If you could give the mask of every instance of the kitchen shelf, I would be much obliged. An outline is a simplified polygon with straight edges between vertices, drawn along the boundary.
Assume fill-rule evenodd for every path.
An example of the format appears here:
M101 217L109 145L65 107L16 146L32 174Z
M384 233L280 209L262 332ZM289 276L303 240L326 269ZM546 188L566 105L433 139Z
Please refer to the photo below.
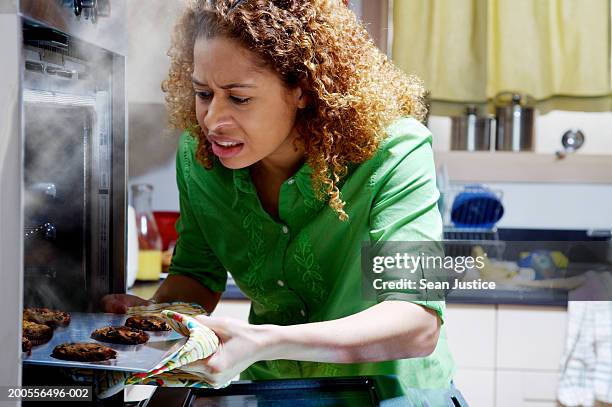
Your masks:
M455 182L515 182L538 183L567 183L590 184L612 184L612 155L592 155L578 154L570 155L563 159L559 159L552 154L543 154L527 152L476 152L454 151L435 151L436 167L446 166L451 180Z

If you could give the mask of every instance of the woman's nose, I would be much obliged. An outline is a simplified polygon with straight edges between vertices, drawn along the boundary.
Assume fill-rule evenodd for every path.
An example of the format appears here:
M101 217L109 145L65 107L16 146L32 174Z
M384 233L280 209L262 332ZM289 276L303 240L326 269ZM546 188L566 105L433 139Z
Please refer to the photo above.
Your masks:
M209 129L214 129L218 127L219 123L227 121L228 117L227 105L223 101L220 97L213 97L209 104L204 116L204 125Z

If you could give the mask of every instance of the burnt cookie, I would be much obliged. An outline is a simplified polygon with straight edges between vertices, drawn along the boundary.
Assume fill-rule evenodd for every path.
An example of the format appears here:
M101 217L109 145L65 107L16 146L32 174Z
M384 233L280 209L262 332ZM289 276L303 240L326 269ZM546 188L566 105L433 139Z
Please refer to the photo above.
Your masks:
M65 343L59 345L54 348L51 356L64 360L91 362L103 361L116 358L116 351L109 347L95 343Z
M51 310L47 308L26 308L23 312L23 319L29 321L50 326L51 327L64 327L69 325L71 318L70 314L66 312L55 310Z
M146 343L149 339L149 335L140 329L131 328L126 326L119 326L117 327L110 326L97 329L91 334L91 338L101 341L110 343L134 345Z
M52 338L53 334L53 329L46 325L24 320L22 322L22 335L30 341L33 346L41 345L47 342Z
M145 331L169 331L170 327L163 318L153 315L137 315L128 318L125 323L125 326L138 329Z
M32 348L32 344L30 340L29 341L26 337L22 337L22 352L28 352L28 354L30 353Z

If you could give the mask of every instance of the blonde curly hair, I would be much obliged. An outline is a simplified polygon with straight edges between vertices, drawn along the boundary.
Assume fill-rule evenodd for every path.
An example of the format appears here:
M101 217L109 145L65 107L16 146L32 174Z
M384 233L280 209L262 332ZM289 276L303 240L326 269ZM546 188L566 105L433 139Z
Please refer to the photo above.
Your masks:
M386 135L384 130L393 120L410 115L423 122L427 113L426 92L419 78L406 75L397 68L378 49L363 26L341 0L191 0L177 22L168 54L171 60L168 78L162 84L172 125L179 129L188 129L198 140L197 159L207 168L212 168L214 161L211 146L197 123L194 90L192 84L193 62L193 48L197 38L211 39L220 36L236 40L257 55L262 65L276 72L289 89L300 85L309 99L309 106L299 111L295 121L305 152L306 163L313 169L312 182L319 199L325 199L342 221L348 219L338 185L348 171L348 165L361 163L371 158Z

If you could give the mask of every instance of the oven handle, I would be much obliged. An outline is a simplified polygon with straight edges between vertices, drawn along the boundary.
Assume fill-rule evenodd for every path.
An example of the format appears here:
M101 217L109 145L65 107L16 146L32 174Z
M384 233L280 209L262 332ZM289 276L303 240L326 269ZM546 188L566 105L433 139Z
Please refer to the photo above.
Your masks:
M190 407L195 397L191 388L183 387L164 387L162 391L156 391L159 389L156 389L152 396L147 400L146 407Z

